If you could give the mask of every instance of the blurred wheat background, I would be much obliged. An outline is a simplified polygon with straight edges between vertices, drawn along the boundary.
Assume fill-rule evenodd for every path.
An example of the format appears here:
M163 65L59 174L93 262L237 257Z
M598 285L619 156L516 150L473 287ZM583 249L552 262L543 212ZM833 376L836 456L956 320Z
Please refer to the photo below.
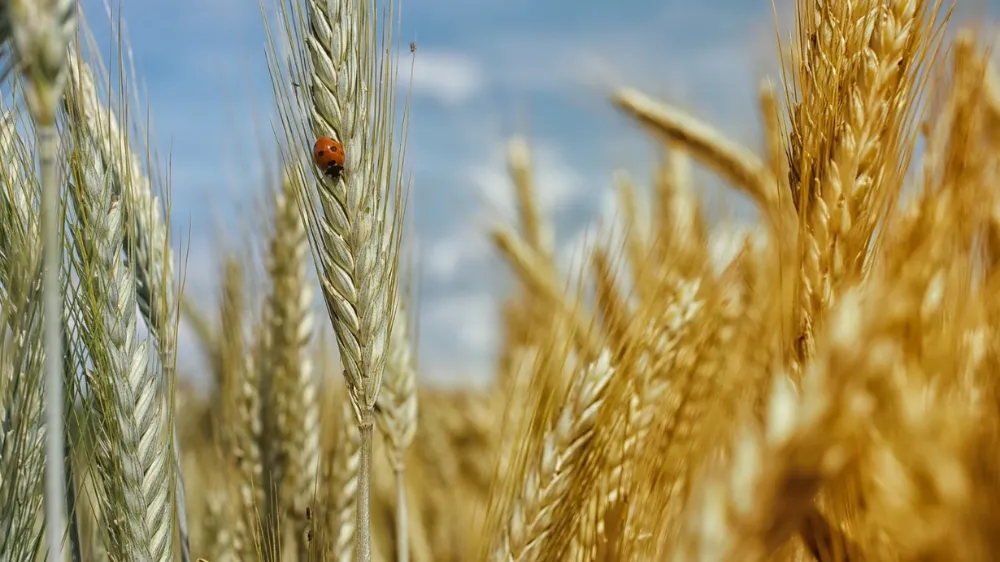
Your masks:
M927 0L791 0L759 12L762 50L742 109L708 115L653 79L586 66L601 105L594 119L613 115L639 139L616 150L578 124L579 183L607 184L583 196L605 213L567 237L558 207L577 197L529 135L534 116L507 128L503 181L478 175L494 198L481 203L501 216L477 225L486 245L426 252L420 243L428 204L459 212L425 190L419 157L428 149L410 93L431 90L454 102L477 86L419 70L421 41L403 21L423 7L380 0L260 0L261 61L272 107L245 116L231 147L258 177L234 219L208 242L188 225L206 216L173 209L172 153L154 139L155 98L116 6L63 0L0 0L4 95L0 133L0 561L660 561L985 561L1000 559L1000 219L1000 79L985 5ZM498 277L485 261L462 262L461 252L492 256L507 282L490 284L500 312L484 332L474 302L436 343L426 344L425 280L467 266ZM312 143L323 135L343 143L348 160L341 176L326 175L312 162ZM462 342L483 340L494 353L471 359ZM193 19L225 21L219 4Z

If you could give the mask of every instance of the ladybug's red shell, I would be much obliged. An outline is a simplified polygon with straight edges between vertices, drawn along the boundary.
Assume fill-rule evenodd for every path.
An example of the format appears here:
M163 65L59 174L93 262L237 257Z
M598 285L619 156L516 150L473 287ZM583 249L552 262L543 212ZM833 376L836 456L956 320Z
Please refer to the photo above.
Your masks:
M342 145L337 141L329 137L321 137L315 141L313 150L314 162L328 175L336 179L343 170L344 165L346 161L346 155Z

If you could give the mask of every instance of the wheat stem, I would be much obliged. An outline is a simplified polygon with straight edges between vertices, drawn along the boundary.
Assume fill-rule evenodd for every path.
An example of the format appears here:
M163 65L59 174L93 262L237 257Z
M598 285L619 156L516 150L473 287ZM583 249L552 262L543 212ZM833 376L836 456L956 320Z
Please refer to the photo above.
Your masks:
M371 533L363 531L370 529L370 511L368 507L370 503L370 486L359 485L357 500L357 521L356 526L359 531L356 540L356 548L357 560L366 561L371 559ZM361 441L359 475L370 475L372 466L372 447L373 425L370 420L359 426Z
M62 536L66 519L64 511L66 498L64 465L61 461L64 448L62 345L63 307L60 280L62 249L60 214L61 188L57 174L58 139L55 127L55 120L66 79L65 51L76 24L74 5L70 0L50 0L43 2L12 0L5 6L9 37L2 37L3 42L12 37L17 60L28 82L26 93L29 109L38 130L37 143L42 188L41 215L43 268L42 277L44 370L46 410L46 450L45 489L46 521L50 562L57 562L65 558Z
M406 474L405 469L394 469L396 500L396 558L397 562L409 562L408 512L407 507L406 482L405 478Z
M61 229L59 213L60 187L55 176L58 140L54 127L43 125L38 132L38 142L42 174L41 226L43 235L43 326L45 355L44 364L46 395L47 456L46 471L46 518L48 525L50 562L60 562L64 558L63 545L61 538L65 522L65 482L64 465L61 461L64 448L63 416L62 327L62 299L59 275L62 254Z

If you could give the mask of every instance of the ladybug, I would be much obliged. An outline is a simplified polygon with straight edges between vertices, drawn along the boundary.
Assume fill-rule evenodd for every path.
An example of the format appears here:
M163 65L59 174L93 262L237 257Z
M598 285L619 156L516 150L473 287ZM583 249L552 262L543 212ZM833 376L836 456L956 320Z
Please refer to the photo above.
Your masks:
M329 137L321 137L314 143L313 154L315 163L329 176L334 180L338 179L344 168L346 157L343 147L339 142Z

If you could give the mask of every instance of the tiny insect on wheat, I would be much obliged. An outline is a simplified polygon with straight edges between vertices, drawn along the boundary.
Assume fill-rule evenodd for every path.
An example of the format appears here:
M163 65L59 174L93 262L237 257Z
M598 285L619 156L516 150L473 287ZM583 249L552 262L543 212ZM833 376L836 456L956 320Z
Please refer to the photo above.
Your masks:
M335 181L339 179L340 175L343 171L346 160L346 155L343 147L341 143L329 137L321 137L314 143L313 153L314 161L324 172L328 176Z

